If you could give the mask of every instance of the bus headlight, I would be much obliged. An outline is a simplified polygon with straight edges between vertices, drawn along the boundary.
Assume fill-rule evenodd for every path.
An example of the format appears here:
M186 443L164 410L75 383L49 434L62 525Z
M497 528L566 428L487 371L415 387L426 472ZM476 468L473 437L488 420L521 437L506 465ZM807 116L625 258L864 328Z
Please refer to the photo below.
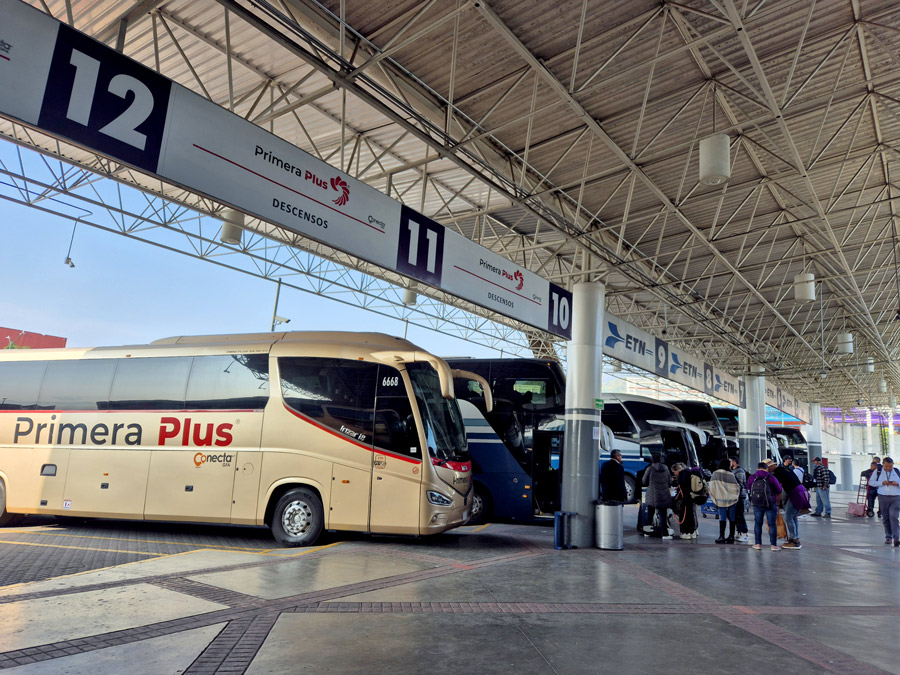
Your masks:
M453 502L450 498L438 492L434 491L426 491L427 499L430 504L444 506L451 506Z

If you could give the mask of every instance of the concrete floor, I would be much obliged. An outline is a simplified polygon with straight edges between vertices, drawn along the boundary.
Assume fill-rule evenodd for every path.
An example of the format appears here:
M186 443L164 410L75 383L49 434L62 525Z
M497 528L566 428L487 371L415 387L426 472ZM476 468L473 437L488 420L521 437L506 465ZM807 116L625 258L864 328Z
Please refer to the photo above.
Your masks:
M899 673L900 549L883 546L880 521L845 517L848 493L835 494L834 519L801 519L802 551L754 551L747 545L716 546L717 521L701 520L701 537L694 541L645 540L628 528L625 551L553 550L551 527L501 524L463 528L429 539L332 536L325 545L311 549L276 549L263 537L240 538L241 545L228 550L228 529L191 530L192 549L96 570L0 587L0 668L24 674L189 673L389 673L396 675L461 669L466 672L531 674L606 673ZM48 562L73 550L126 550L128 541L145 556L153 541L172 546L180 531L153 526L142 540L139 527L116 539L119 525L99 523L90 530L62 530L52 523L2 530L0 554L12 547L40 547ZM637 509L629 507L625 526L633 526Z

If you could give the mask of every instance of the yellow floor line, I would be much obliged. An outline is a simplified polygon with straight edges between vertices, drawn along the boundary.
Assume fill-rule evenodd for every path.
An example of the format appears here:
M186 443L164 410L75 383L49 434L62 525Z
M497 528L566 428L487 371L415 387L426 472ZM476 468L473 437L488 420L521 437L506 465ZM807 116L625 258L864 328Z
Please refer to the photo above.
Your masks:
M487 523L483 525L475 528L476 529L471 530L471 532L479 532L490 526L493 523Z
M139 555L159 557L161 554L136 551L132 550L110 549L72 546L57 544L43 544L31 542L21 542L0 540L0 544L5 544L25 546L44 547L57 548L73 550L81 550L105 552L125 553Z

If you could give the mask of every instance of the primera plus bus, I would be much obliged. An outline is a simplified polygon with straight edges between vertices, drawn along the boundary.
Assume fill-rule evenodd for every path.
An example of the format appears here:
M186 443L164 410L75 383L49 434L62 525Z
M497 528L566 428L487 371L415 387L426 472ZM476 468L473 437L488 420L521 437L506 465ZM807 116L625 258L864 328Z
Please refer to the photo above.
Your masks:
M373 333L294 332L169 338L146 345L116 348L0 351L0 525L9 525L25 514L267 525L280 543L290 546L312 545L324 529L419 535L442 532L466 522L471 505L471 467L461 415L453 395L452 372L444 361L401 339Z

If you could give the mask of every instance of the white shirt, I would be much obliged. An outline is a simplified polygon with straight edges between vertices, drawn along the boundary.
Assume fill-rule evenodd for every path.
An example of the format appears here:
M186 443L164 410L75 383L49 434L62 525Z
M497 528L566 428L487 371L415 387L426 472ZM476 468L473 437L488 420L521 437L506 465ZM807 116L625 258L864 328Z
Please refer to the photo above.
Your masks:
M896 496L900 496L900 485L895 486L885 486L881 483L888 480L896 482L900 484L900 472L895 466L889 473L886 469L882 469L879 477L879 470L875 469L871 475L868 483L869 487L877 488L877 495Z
M794 467L793 465L793 471L802 484L803 481L804 475L804 470L800 467L795 465Z

